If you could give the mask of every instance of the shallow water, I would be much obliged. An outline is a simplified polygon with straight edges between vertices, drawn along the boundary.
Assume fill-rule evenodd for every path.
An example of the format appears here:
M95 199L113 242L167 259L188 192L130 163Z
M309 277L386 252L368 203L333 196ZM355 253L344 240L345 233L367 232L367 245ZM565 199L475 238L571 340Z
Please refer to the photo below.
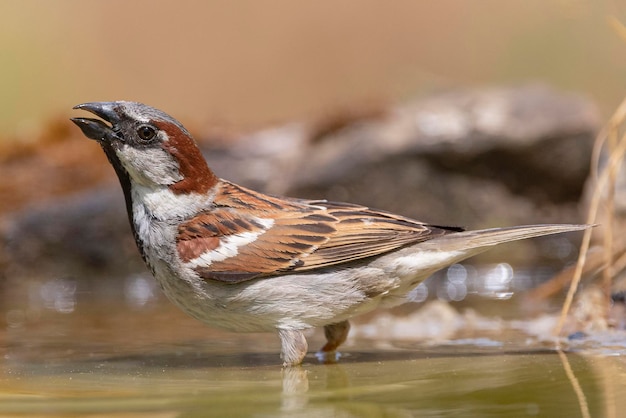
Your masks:
M544 352L474 353L470 351L408 350L393 352L354 352L338 364L316 364L311 361L299 368L283 370L273 363L274 354L244 353L231 356L210 354L205 347L190 344L133 356L125 355L75 361L68 358L51 362L7 362L3 368L0 409L2 416L49 414L55 416L91 415L120 416L345 416L391 417L420 416L480 416L581 416L581 401L591 416L619 416L625 367L622 357L597 357L569 355L567 359L577 383L567 379L562 358L558 354ZM575 384L580 385L584 398L577 397Z
M280 365L278 338L270 334L234 334L213 330L182 314L157 292L149 298L120 299L120 294L84 292L65 283L28 285L20 292L6 292L0 383L0 416L22 416L193 417L198 416L381 417L468 417L571 416L618 417L626 404L626 373L624 341L614 341L593 351L579 349L564 356L554 351L553 347L525 334L499 327L497 319L482 321L483 325L437 338L419 336L418 329L436 324L444 330L447 315L432 314L448 308L407 307L395 312L398 318L389 320L403 325L401 335L414 328L416 337L399 340L396 334L382 335L373 324L381 323L381 314L356 321L354 337L348 341L338 364L321 364L311 352L302 367L283 370ZM311 350L321 346L324 338L319 330L308 336ZM493 302L503 311L519 309L514 300ZM40 298L42 285L50 292L62 289L58 298ZM71 303L62 296L70 289L75 295ZM431 317L411 316L430 312ZM144 295L136 289L129 294Z

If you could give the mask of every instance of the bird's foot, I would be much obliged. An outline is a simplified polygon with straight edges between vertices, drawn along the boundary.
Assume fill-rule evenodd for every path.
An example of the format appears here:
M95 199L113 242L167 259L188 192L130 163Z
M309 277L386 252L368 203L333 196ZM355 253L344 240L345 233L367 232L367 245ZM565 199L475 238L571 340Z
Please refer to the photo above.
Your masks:
M283 360L283 367L292 367L301 364L307 352L308 346L306 339L302 331L293 329L280 329L278 330L281 343L281 357Z
M350 324L347 320L337 323L331 324L324 326L324 331L327 342L316 355L319 361L328 364L337 362L342 355L336 351L339 346L344 343L347 338L350 328Z

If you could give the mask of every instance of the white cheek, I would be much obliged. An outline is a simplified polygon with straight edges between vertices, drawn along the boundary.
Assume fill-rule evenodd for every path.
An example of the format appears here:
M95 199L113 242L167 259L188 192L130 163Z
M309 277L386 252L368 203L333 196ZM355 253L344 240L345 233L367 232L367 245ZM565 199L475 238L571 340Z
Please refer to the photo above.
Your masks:
M179 171L179 165L168 152L160 148L139 149L123 144L116 152L122 163L132 178L139 183L147 186L152 184L161 185L168 185L173 184L183 179Z

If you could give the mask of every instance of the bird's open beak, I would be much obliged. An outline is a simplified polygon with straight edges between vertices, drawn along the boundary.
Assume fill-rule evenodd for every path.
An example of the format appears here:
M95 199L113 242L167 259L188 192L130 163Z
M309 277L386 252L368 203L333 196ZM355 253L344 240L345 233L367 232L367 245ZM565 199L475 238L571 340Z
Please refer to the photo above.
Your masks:
M84 110L93 113L112 125L110 126L98 119L86 118L70 118L76 124L88 138L100 141L107 141L118 137L113 129L120 120L120 118L116 111L118 104L115 102L92 102L78 105L73 108L76 109Z

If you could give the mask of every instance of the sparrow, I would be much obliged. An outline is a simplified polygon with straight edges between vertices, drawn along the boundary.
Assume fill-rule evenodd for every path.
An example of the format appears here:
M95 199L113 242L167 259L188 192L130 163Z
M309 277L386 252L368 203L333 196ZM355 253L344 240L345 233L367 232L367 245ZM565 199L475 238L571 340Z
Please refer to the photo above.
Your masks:
M468 231L455 227L433 225L388 212L356 204L273 196L254 191L220 178L210 169L193 138L181 123L164 112L140 103L117 101L83 103L73 108L90 112L99 118L71 118L85 135L99 143L119 178L133 235L142 257L168 298L188 314L206 324L237 332L277 332L281 342L281 355L284 367L300 365L309 349L303 331L322 326L327 340L320 352L330 358L346 339L350 328L349 319L381 307L395 306L407 301L407 294L434 272L502 243L539 236L586 229L587 225L536 225Z

